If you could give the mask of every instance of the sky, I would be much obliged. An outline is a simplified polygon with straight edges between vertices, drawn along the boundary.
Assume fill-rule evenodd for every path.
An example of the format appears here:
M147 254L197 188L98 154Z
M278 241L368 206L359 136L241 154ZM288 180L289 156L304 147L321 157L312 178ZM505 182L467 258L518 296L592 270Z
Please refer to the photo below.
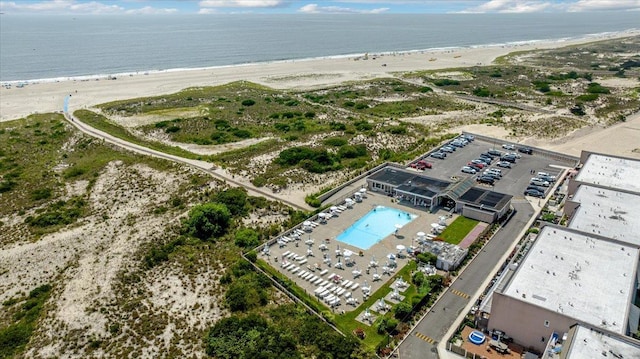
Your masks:
M513 13L612 11L638 11L640 16L640 0L394 0L242 0L63 0L0 0L0 12L7 14L71 14L75 15L92 14L218 14L245 13L302 14L351 14L407 13L411 14L428 13Z

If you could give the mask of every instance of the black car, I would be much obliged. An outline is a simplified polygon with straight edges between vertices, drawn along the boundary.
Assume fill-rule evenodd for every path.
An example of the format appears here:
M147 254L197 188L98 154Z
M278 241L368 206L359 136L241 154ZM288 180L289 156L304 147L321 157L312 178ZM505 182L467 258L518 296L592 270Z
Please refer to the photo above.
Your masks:
M516 158L517 157L513 156L506 155L501 157L501 161L506 161L511 163L515 163L516 162Z
M482 156L488 157L493 159L498 156L494 155L493 155L487 152L484 152L479 155Z
M492 149L492 150L487 151L488 154L494 156L501 156L502 154L502 152L497 150Z
M529 185L526 189L527 190L532 190L544 193L545 192L545 188L540 186L533 185Z
M493 177L489 176L482 175L476 179L478 183L483 183L487 184L492 185L495 183L495 179Z
M519 152L531 155L532 153L532 149L528 147L522 147L518 148L518 150Z
M529 189L524 192L524 195L529 196L541 198L545 197L544 196L544 192L536 191L538 190Z
M430 153L430 157L441 159L445 159L446 155L445 153L441 152L435 152L431 154Z

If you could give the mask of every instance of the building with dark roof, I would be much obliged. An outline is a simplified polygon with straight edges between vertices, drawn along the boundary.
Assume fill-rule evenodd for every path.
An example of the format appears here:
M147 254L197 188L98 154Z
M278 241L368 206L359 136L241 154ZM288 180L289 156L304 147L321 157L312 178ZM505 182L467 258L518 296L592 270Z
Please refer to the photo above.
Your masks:
M439 207L449 208L466 217L489 223L492 223L506 214L510 207L512 195L510 195L476 187L473 178L465 178L455 182L433 178L395 167L389 166L381 169L368 177L367 182L370 191L385 193L396 198L402 203L416 207L423 207L430 212Z

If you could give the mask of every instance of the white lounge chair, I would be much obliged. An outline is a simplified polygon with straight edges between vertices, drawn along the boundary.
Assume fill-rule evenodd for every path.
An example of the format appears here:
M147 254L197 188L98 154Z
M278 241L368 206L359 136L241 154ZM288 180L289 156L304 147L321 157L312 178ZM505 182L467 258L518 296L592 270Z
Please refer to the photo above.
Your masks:
M299 270L301 268L297 267L293 267L295 268L291 269L291 273L293 274L296 274Z
M327 280L324 281L320 284L325 287L327 287L330 282Z
M319 277L318 277L316 281L314 281L314 284L317 285L323 282L323 279Z
M285 257L290 253L292 252L289 251L286 251L281 255Z
M302 277L302 276L307 274L307 271L303 270L300 272L299 271L298 277Z
M299 260L299 264L302 264L300 265L307 263L307 259L303 258L302 260Z
M347 289L341 288L335 293L339 296L343 294L346 290Z
M321 276L324 276L328 271L328 269L323 269L320 273Z
M360 283L355 283L348 289L355 290L357 287L358 289L359 284Z

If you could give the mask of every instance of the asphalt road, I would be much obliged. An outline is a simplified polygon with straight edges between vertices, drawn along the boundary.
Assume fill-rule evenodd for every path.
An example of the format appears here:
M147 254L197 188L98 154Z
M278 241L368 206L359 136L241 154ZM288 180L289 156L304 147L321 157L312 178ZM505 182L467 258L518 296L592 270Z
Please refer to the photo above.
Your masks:
M436 348L439 342L447 339L443 336L454 323L458 316L478 290L485 290L481 287L485 279L496 274L494 271L501 258L514 242L518 241L520 233L534 213L534 209L528 202L518 201L512 204L516 213L504 227L500 229L484 248L451 285L447 291L433 307L432 311L428 313L408 336L398 349L400 358L438 358Z

